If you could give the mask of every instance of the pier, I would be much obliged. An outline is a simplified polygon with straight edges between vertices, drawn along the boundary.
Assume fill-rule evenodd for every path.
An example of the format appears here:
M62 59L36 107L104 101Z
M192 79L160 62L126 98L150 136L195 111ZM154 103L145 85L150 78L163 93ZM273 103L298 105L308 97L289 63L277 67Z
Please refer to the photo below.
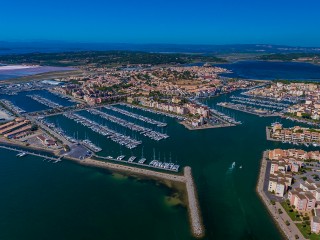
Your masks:
M121 118L116 117L112 115L106 113L95 109L90 109L92 110L86 110L90 113L94 115L97 115L104 119L116 124L117 124L125 128L127 128L133 131L139 132L139 133L144 135L144 136L148 137L153 140L158 141L165 139L169 137L167 134L165 134L158 132L146 127L143 127L134 123L127 121Z
M126 116L128 116L132 118L137 119L144 122L155 125L159 127L163 127L167 126L167 124L163 122L157 121L153 119L130 112L116 107L110 106L106 106L103 108L109 109L116 112L120 113Z
M32 95L26 95L29 97L35 101L36 101L50 108L59 108L63 107L62 105L52 101L53 100L48 99L36 94Z
M229 102L221 102L217 104L217 105L222 107L231 109L255 115L261 117L270 117L279 116L280 114L274 111L272 111L265 109L259 109L242 104L237 104Z
M89 128L93 131L104 136L105 136L113 141L130 149L132 149L136 147L142 143L141 141L135 140L130 137L116 132L106 127L99 124L98 123L87 118L77 114L67 113L69 114L64 114L64 116L75 121L76 122L81 124Z
M20 153L27 153L25 154L30 155L43 158L53 161L56 163L61 161L62 156L58 157L60 158L52 157L48 156L40 154L41 153L36 153L28 151L7 146L0 145L0 148L3 149L14 151Z

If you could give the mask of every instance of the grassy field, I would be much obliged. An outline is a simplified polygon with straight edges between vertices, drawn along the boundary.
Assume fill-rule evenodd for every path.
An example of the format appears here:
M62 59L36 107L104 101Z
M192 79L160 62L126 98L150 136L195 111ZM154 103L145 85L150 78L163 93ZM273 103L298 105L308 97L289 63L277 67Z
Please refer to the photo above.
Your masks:
M290 209L292 209L286 202L282 202L281 204L282 206L288 214L293 221L301 221L301 218L299 217L297 217L297 212L293 211L294 212L290 212Z
M304 227L302 223L297 223L299 224L296 224L298 228L305 238L312 240L318 240L320 239L320 235L314 234L313 232L310 236L308 233L310 233L311 230L309 225L307 225Z

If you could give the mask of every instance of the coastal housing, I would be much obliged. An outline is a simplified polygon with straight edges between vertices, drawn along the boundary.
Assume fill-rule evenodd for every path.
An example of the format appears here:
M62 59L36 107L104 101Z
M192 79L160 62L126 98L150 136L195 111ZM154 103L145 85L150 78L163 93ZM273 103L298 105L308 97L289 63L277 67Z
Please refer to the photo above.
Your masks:
M304 214L308 214L311 219L311 231L315 233L320 233L320 183L315 180L317 176L319 180L319 175L311 172L317 172L318 169L314 163L319 163L320 159L320 155L319 151L307 152L303 150L291 149L284 150L280 149L269 150L268 156L271 162L269 182L268 185L268 191L272 192L279 197L286 197L292 206L298 211ZM299 173L298 177L294 179L294 175ZM310 170L305 170L307 166ZM310 179L313 175L314 179ZM304 172L307 175L303 175ZM315 214L311 214L313 211Z
M277 123L272 126L270 133L271 138L277 139L280 140L287 142L302 143L319 143L320 141L320 129L316 129L304 128L299 126L295 126L291 128L283 128L283 124Z
M209 117L209 110L207 107L201 106L193 103L189 103L181 104L179 101L178 103L176 98L172 98L171 102L167 102L165 103L156 101L152 99L144 97L135 98L137 102L138 101L140 105L168 112L170 112L181 115L191 114L192 115L197 115L201 116L205 118ZM126 99L129 103L133 101L132 100L131 98Z

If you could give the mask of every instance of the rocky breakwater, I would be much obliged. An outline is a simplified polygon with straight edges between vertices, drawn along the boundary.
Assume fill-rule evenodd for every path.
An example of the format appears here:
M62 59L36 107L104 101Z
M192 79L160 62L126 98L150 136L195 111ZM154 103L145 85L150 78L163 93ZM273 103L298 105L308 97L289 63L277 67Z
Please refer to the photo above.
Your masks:
M184 170L184 175L186 183L186 186L188 198L188 208L190 221L193 235L196 237L203 237L205 233L205 230L202 221L198 199L195 184L192 176L191 167L185 167Z
M138 175L157 180L167 180L171 181L185 184L188 204L187 205L189 216L190 221L191 229L193 236L199 238L204 236L205 232L204 227L202 221L198 199L195 184L192 176L192 172L190 167L184 167L184 175L171 174L159 172L156 171L118 164L96 160L90 159L86 159L78 162L83 165L95 167L103 168L120 172L128 173L134 175Z

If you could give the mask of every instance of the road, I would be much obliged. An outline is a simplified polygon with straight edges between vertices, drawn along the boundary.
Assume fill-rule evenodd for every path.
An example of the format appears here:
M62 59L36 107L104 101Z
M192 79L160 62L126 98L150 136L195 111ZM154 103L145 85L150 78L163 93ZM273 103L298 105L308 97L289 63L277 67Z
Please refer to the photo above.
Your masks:
M287 238L287 239L292 240L296 239L296 235L302 240L306 239L301 233L293 221L288 215L279 202L278 203L277 201L275 205L272 205L264 190L267 168L267 162L266 158L269 151L265 151L263 155L263 159L262 159L260 172L257 187L257 191L263 202L274 219L284 234ZM281 209L282 213L283 214L279 214L278 209ZM285 225L287 220L290 224L289 226Z

